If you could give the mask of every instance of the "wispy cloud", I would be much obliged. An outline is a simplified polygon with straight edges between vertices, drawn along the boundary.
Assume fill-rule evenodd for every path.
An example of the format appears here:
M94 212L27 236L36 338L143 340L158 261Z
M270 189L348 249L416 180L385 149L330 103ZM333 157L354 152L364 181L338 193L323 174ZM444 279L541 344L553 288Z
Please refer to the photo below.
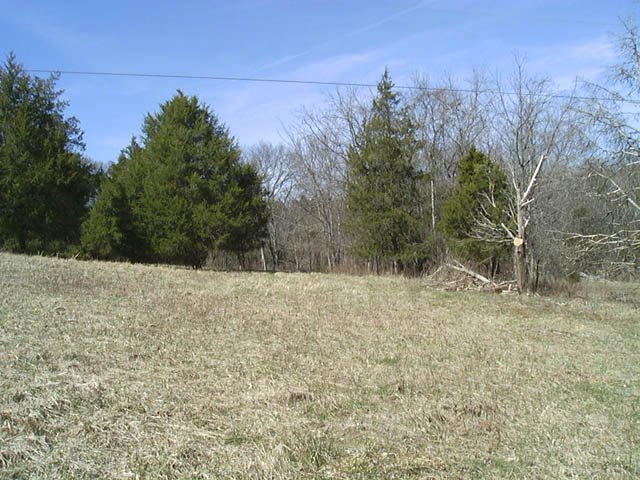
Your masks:
M249 74L252 76L310 55L312 54L343 43L347 39L361 35L384 25L427 6L430 2L423 0L408 8L399 11L393 14L359 28L350 32L335 37L328 41L319 44L311 48L292 54L284 56L272 62L262 66Z
M290 84L251 83L226 88L221 92L204 98L211 103L229 127L231 131L244 146L263 140L275 142L281 141L285 127L293 122L297 113L303 106L322 105L326 100L326 94L334 89L329 86ZM313 61L283 72L283 76L288 79L310 79L324 81L340 81L362 78L362 74L381 61L382 51L371 50L362 52L341 54Z
M560 89L572 88L577 79L581 79L597 81L606 71L611 64L615 63L616 53L614 45L609 37L603 35L578 43L567 43L530 49L527 53L528 66L533 72L551 77Z
M338 81L348 79L355 79L359 70L379 60L382 56L383 52L379 50L371 50L366 52L354 53L347 53L333 56L317 60L306 64L290 71L290 75L296 78L320 79L328 81Z
M605 38L601 37L594 40L570 47L568 52L575 58L580 58L585 60L606 61L614 61L617 54L613 43L609 37Z
M3 9L4 13L2 16L5 20L28 32L35 37L45 41L49 45L51 45L64 51L86 51L104 45L107 39L93 32L82 31L64 26L52 19L40 9L37 9L25 3L11 9Z

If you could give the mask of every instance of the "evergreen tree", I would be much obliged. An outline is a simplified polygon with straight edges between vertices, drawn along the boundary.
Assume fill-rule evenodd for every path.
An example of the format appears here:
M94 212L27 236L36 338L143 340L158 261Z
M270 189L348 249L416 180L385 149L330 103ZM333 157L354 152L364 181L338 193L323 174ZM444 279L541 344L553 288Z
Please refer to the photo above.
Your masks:
M425 233L423 210L426 175L418 169L414 160L417 147L413 126L407 113L401 106L401 101L386 69L377 86L377 95L373 102L371 115L364 128L364 137L358 146L352 145L348 159L347 205L348 214L347 228L351 234L355 253L362 258L373 260L378 268L381 262L390 261L402 268L412 261L419 260L424 243Z
M440 227L454 253L468 260L479 263L487 267L491 274L495 273L500 258L508 255L510 250L508 245L503 242L497 242L490 238L483 240L478 238L479 229L478 224L483 217L498 225L504 221L509 192L506 173L484 153L472 148L468 154L460 160L458 167L457 185L443 206Z
M259 245L266 232L267 208L259 177L253 167L240 163L240 151L226 129L211 112L194 97L188 97L179 92L162 106L159 114L147 116L144 123L141 146L134 139L110 171L89 220L85 226L83 239L86 249L95 256L110 258L127 258L134 261L171 263L200 266L212 250L230 251L240 256Z
M83 149L82 133L75 118L65 118L64 113L67 103L59 99L62 92L55 90L56 76L46 79L32 78L16 60L12 53L0 69L0 247L20 252L51 251L65 250L72 245L79 243L81 224L88 212L88 205L97 187L96 169L80 155Z
M142 261L149 255L149 248L144 239L143 231L139 230L139 223L134 220L132 206L140 198L142 183L141 161L139 157L141 148L133 137L129 146L122 151L117 162L109 168L101 185L100 192L88 218L82 228L82 244L87 253L99 258L116 259L126 259Z

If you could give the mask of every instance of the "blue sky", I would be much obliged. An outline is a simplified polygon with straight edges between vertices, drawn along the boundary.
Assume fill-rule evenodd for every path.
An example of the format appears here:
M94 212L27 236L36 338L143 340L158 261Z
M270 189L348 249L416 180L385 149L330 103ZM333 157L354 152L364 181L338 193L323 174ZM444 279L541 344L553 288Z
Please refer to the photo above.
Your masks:
M326 0L142 1L58 1L0 0L0 54L4 59L12 50L27 69L38 69L250 77L368 83L376 83L386 65L396 84L409 84L415 74L427 75L435 80L450 76L463 80L471 77L474 69L484 70L487 74L508 73L513 67L515 55L525 56L529 73L551 77L559 89L568 88L577 76L597 81L617 58L611 33L620 31L620 18L638 13L640 5L632 0L449 0ZM139 134L144 115L154 111L178 89L205 100L243 146L263 141L279 142L285 125L292 123L301 107L321 106L330 87L303 85L196 80L62 75L58 83L70 105L67 112L78 117L85 133L86 155L102 163L114 162L133 134Z

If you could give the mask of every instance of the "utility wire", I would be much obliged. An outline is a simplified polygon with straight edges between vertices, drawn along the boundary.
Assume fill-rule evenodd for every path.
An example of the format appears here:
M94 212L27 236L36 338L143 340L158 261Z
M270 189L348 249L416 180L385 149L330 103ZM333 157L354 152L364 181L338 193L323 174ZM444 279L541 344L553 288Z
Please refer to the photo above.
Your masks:
M377 84L369 83L326 81L248 77L175 74L142 73L130 72L83 71L68 70L26 69L29 73L45 73L57 75L69 75L94 76L147 78L200 80L269 83L311 85L366 88L375 88ZM640 100L626 99L610 97L584 96L555 93L541 94L542 97L564 99L612 101L614 102L640 105ZM470 89L446 87L432 87L404 85L394 85L395 88L405 90L430 91L444 91L458 93L475 93L477 90ZM507 91L499 91L491 89L480 89L477 93L498 93L516 97L520 93Z

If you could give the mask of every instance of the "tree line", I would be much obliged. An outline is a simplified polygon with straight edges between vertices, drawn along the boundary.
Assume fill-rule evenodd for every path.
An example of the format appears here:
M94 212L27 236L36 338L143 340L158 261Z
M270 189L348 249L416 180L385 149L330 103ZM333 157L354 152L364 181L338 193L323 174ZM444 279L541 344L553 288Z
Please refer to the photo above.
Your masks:
M640 134L636 107L640 101L638 30L628 21L619 42L620 61L606 87L589 83L566 95L558 95L548 79L529 76L520 61L508 79L486 77L478 73L465 84L415 77L412 89L399 92L386 69L374 91L340 89L328 95L324 106L301 110L280 144L262 143L241 151L236 140L206 104L179 91L145 119L140 132L105 171L83 156L82 134L77 120L66 116L55 76L45 79L31 77L11 54L0 71L0 248L11 251L80 254L93 258L188 265L278 270L363 271L419 274L435 268L452 256L490 277L514 277L521 291L535 288L540 275L565 275L575 271L619 276L637 274L640 249Z

